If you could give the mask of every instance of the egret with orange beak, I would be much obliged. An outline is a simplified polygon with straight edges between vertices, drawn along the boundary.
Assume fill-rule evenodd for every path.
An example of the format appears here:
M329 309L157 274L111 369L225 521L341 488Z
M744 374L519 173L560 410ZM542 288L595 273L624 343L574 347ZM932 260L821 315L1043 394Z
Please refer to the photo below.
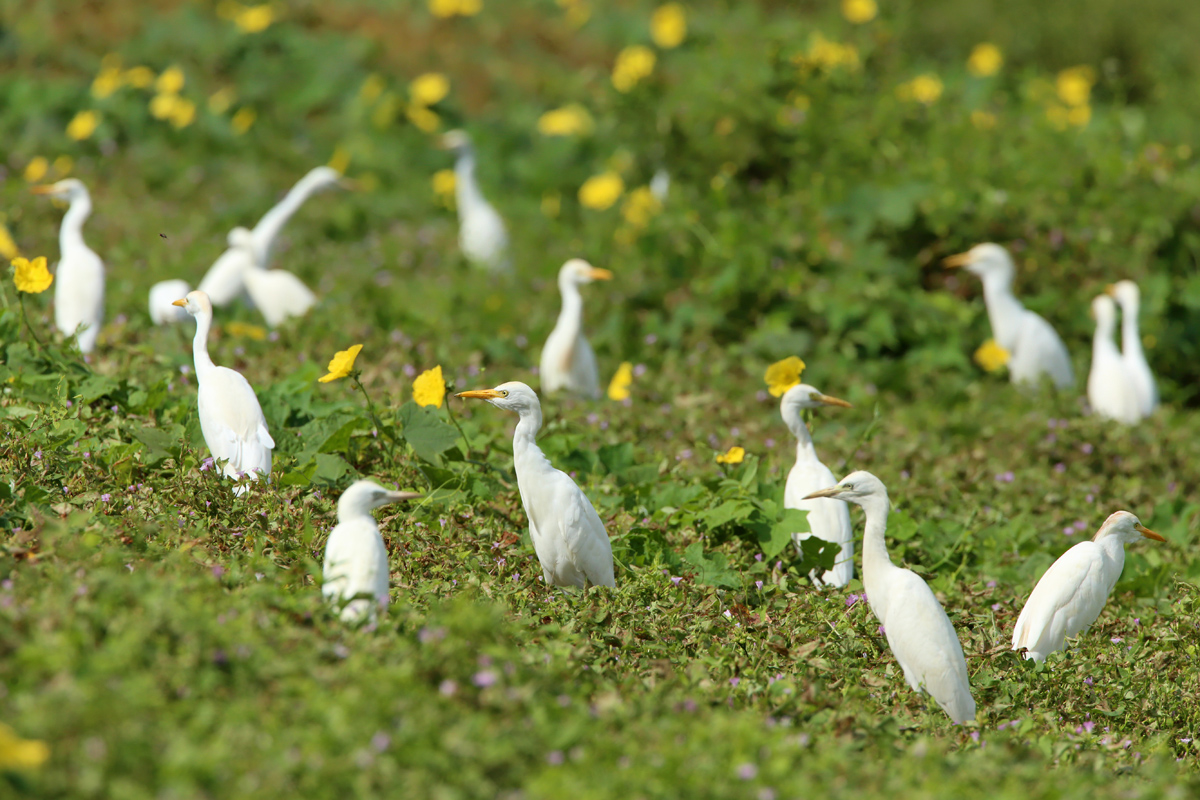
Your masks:
M56 268L54 311L56 328L67 337L78 333L77 343L82 353L90 353L94 348L104 318L105 278L104 266L99 256L87 246L83 239L82 228L92 209L90 195L85 185L77 179L68 178L49 185L33 186L31 192L69 202L69 207L62 220L59 234L60 244L60 259Z
M596 268L582 259L571 259L561 267L558 277L558 284L562 300L562 307L555 326L548 338L541 354L539 375L543 392L550 393L563 389L592 398L600 397L600 381L595 355L582 329L582 296L579 287L597 280L611 280L612 274L609 270Z

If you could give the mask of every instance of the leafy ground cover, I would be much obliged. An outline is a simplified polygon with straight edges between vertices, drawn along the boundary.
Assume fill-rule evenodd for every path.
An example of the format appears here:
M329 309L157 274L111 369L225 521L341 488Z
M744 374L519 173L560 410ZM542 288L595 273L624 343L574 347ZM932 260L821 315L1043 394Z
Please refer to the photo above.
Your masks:
M551 797L804 797L812 795L1189 797L1197 792L1200 422L1196 414L1198 197L1193 3L1073 4L687 4L685 31L654 25L654 3L426 3L0 5L0 133L6 143L0 206L14 249L55 259L59 210L27 193L30 183L71 173L90 185L96 208L84 234L108 266L108 323L87 361L50 333L49 294L19 296L5 275L0 302L0 719L21 737L47 744L43 767L5 773L5 790L46 797ZM976 725L957 726L906 687L855 581L843 592L815 592L804 577L811 562L790 549L781 497L792 448L761 378L768 364L794 353L807 361L805 380L856 405L813 418L817 449L837 474L868 468L890 486L892 555L927 577L960 631L980 712ZM632 364L626 401L546 398L542 448L583 485L607 524L620 562L617 591L582 600L541 586L511 470L510 421L489 409L413 404L413 377L439 364L452 390L528 380L559 307L553 277L563 260L582 254L617 278L586 290L587 326L606 378ZM203 461L188 326L154 329L144 309L149 284L171 276L199 280L233 226L253 221L310 166L333 160L369 191L314 197L288 228L274 263L299 274L323 299L305 320L268 332L251 308L218 311L212 354L251 379L277 442L273 487L237 499ZM977 282L941 271L939 257L988 238L1011 246L1019 261L1018 293L1064 333L1079 375L1087 374L1090 298L1114 278L1133 277L1144 289L1143 331L1166 405L1142 426L1125 430L1084 416L1078 396L1023 395L970 358L988 334ZM1042 570L1118 508L1130 508L1169 542L1134 547L1106 612L1077 646L1034 668L1006 649L1020 605ZM379 514L392 556L393 606L373 629L348 630L319 599L319 560L340 490L360 474L426 493L425 501ZM505 216L513 238L514 276L486 276L461 263L436 134L461 124L475 135L484 190ZM316 382L332 354L358 342L360 382ZM621 182L608 208L588 207L578 190L594 175ZM648 73L614 79L614 65L636 44L655 56ZM661 205L644 190L660 168L673 179ZM417 79L432 73L449 81L443 97ZM742 464L715 463L733 445L747 451Z

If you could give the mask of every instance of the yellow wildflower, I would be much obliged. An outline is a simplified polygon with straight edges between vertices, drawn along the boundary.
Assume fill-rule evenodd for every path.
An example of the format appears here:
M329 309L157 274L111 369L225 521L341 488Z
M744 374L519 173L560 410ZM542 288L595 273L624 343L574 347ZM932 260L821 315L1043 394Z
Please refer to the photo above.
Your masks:
M979 130L990 130L996 127L997 121L995 114L987 111L977 109L972 111L970 117L972 125Z
M436 172L432 177L432 188L434 193L439 197L445 199L453 198L456 188L456 175L454 171L450 169L443 169Z
M941 80L935 75L927 73L913 78L912 80L897 87L896 92L898 97L907 100L913 100L924 105L930 105L940 98L944 88Z
M850 70L856 70L860 64L858 52L853 45L843 44L826 39L819 33L814 33L810 40L808 54L801 53L793 56L793 62L803 69L818 69L828 72L839 67L844 67Z
M207 103L208 110L215 115L222 115L228 110L236 98L236 91L231 87L226 87L215 92L209 96Z
M145 66L136 66L124 72L124 81L132 87L142 89L149 87L155 80L155 75L152 69Z
M350 163L351 157L349 151L344 147L340 145L335 148L327 165L336 171L340 174L344 174Z
M580 188L578 192L578 199L583 206L596 210L603 211L612 206L624 191L624 183L620 176L613 172L605 172L588 178Z
M21 254L7 227L0 220L0 258L11 260L16 258Z
M632 190L627 196L622 206L621 213L627 223L636 228L641 228L645 227L662 206L648 186L644 186Z
M49 167L49 161L44 157L40 156L36 156L29 162L24 171L23 176L26 181L33 183L39 182L45 175Z
M632 90L640 80L652 74L656 60L655 53L647 47L640 45L633 45L625 48L618 55L613 69L611 78L613 86L622 93L626 93Z
M185 83L185 77L181 68L177 66L172 66L163 72L157 79L155 83L156 90L160 93L165 94L176 94L181 91Z
M609 398L614 401L623 401L627 399L631 396L630 387L633 380L633 367L631 362L622 362L610 382L607 392Z
M979 366L988 372L995 372L1007 364L1010 358L1010 353L993 340L989 339L974 352L974 359Z
M443 73L425 73L414 79L409 86L410 95L414 103L421 106L430 106L439 102L447 96L450 86L448 78Z
M581 105L572 103L557 109L546 112L539 118L537 125L539 132L547 136L561 136L584 135L590 133L593 127L593 120L588 111Z
M410 105L406 111L406 116L417 128L426 133L431 133L437 130L440 125L440 117L434 112L422 106Z
M805 368L805 364L799 357L791 356L769 366L765 373L764 378L770 394L775 397L780 397L794 386L799 385L802 373Z
M195 116L195 105L192 101L185 98L178 98L172 108L169 116L170 122L174 128L181 129L191 124Z
M482 0L428 0L428 6L433 16L441 18L449 18L457 15L466 16L474 16L482 10Z
M338 351L328 365L328 374L319 378L319 382L326 383L349 376L353 370L356 357L363 348L363 344L357 344L344 351Z
M996 45L984 42L977 45L973 48L968 58L967 64L969 72L978 77L989 77L996 74L1003 64L1003 55L1000 49Z
M1095 71L1089 66L1083 65L1066 69L1058 73L1055 83L1056 92L1060 100L1068 106L1073 107L1084 106L1089 103L1091 89L1095 82Z
M482 0L459 0L459 9L458 13L463 16L473 16L478 14L482 9Z
M274 21L274 12L271 4L261 4L244 8L238 12L234 18L234 22L242 33L256 33L265 30Z
M1069 124L1078 127L1086 126L1090 120L1091 114L1091 110L1090 106L1085 105L1072 108L1067 112L1067 120Z
M23 740L8 726L0 722L0 770L23 770L34 769L41 766L49 757L49 749L45 742L38 740Z
M53 277L47 269L47 260L43 255L31 260L21 257L12 259L11 264L15 269L14 282L18 291L35 294L43 292L50 287L53 281Z
M68 125L66 129L67 136L76 141L81 141L90 137L94 132L99 123L100 117L98 112L89 110L78 112Z
M686 14L683 6L676 1L660 6L651 17L651 36L655 44L663 49L671 49L677 47L685 40L687 31Z
M717 455L716 458L717 463L735 465L743 462L745 455L745 449L739 446L732 446L726 453Z
M862 24L872 20L878 15L878 8L875 0L842 0L841 7L842 13L845 19L854 24Z
M544 215L549 218L557 218L561 210L561 195L555 191L548 191L543 194L541 202L541 210Z
M432 369L423 372L413 381L413 401L423 407L433 406L438 408L442 406L446 391L446 386L440 364Z
M101 99L107 98L120 88L123 82L122 73L120 67L109 67L101 70L94 79L91 88L91 93L94 98Z
M265 341L268 335L266 329L260 326L237 321L233 321L224 326L226 331L232 336L245 337L257 341Z
M249 130L256 120L256 113L252 108L246 107L242 107L232 117L230 123L232 128L236 134L240 135Z
M161 93L154 96L150 102L149 109L152 116L157 119L168 119L171 115L175 106L179 99L178 95L169 93Z

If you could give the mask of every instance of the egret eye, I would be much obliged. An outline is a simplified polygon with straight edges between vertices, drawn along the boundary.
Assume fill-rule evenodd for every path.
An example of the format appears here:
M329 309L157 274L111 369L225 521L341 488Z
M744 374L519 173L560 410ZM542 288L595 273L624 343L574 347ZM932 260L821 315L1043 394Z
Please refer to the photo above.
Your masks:
M507 390L500 390L499 392L501 397L504 398L508 397L509 393Z

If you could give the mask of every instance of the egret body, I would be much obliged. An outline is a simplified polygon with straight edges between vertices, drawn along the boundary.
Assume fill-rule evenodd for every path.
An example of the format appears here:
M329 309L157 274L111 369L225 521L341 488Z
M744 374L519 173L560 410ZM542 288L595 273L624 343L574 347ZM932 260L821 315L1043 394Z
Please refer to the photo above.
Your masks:
M82 182L71 177L52 184L32 187L33 192L69 202L69 207L63 217L60 229L60 259L57 265L55 280L55 325L66 337L78 333L77 341L81 352L90 353L94 348L103 321L105 292L105 274L102 260L84 242L82 228L92 209L90 194Z
M1092 313L1096 322L1093 344L1092 361L1087 383L1087 396L1093 412L1102 417L1130 425L1137 423L1143 416L1137 388L1127 362L1115 345L1113 338L1116 322L1116 306L1113 300L1105 294L1095 297L1092 303Z
M1148 416L1156 409L1159 403L1158 389L1152 372L1145 356L1139 331L1139 318L1140 292L1137 284L1129 280L1122 280L1107 288L1107 293L1115 298L1121 309L1122 356L1126 364L1128 374L1136 389L1142 416Z
M582 259L570 259L559 271L558 284L562 300L562 307L555 326L547 340L541 355L539 373L543 391L549 393L564 389L590 397L600 397L600 380L595 355L582 330L582 296L579 287L595 280L609 280L613 276L609 270L595 268Z
M243 277L246 272L254 267L253 242L252 235L248 228L236 227L227 234L227 248L205 274L198 288L210 296L211 303L218 308L227 305L245 292Z
M475 179L476 155L470 138L463 130L454 130L446 133L442 138L442 146L455 153L455 195L457 212L459 217L459 246L464 256L473 264L494 271L507 271L512 268L508 254L508 235L503 221L499 214L483 195Z
M188 317L187 312L182 308L175 305L174 301L190 292L190 287L186 281L179 279L172 279L158 282L151 287L149 294L149 314L154 324L159 325L172 324L185 321Z

